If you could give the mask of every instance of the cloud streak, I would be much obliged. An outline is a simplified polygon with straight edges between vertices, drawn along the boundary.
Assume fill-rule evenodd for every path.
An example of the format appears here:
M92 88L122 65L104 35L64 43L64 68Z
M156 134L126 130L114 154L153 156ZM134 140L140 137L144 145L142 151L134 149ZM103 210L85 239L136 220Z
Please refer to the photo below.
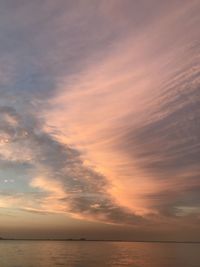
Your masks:
M108 190L120 205L127 207L136 213L148 216L152 213L166 215L169 209L173 210L173 216L179 216L179 210L185 209L187 214L187 206L199 206L196 196L192 205L193 186L199 186L199 169L198 165L199 151L199 128L198 123L199 113L198 109L199 101L199 38L196 25L197 17L198 3L194 1L179 8L177 2L163 12L162 8L156 19L149 25L143 24L147 27L134 37L128 37L111 48L108 54L97 63L92 61L90 66L70 83L66 82L58 88L58 97L51 100L53 112L47 115L47 120L67 134L58 136L61 141L70 143L82 151L82 156L87 164L91 164L107 178L112 185ZM191 29L189 33L185 34L187 28ZM64 112L67 116L63 117Z
M0 54L3 60L0 64L0 179L1 183L0 200L1 207L25 210L29 212L47 213L61 213L83 219L101 221L109 223L139 225L143 227L165 221L174 224L188 220L192 222L199 219L199 161L200 154L199 93L199 55L200 49L198 28L200 7L198 1L172 1L165 3L158 1L96 1L60 1L55 5L55 1L31 2L18 1L11 5L7 2L0 3L4 11L0 20L3 38L0 47ZM4 183L5 179L14 183Z
M1 107L1 114L4 119L1 125L1 145L3 153L1 155L3 165L10 169L14 169L21 168L21 172L26 172L26 165L29 170L29 180L26 185L43 191L36 191L34 197L30 192L30 197L24 193L20 194L16 193L2 196L3 203L2 206L6 207L18 205L25 210L36 212L45 212L67 213L84 218L91 217L91 219L98 219L114 223L119 223L122 216L127 223L135 224L142 219L118 206L115 203L110 197L106 189L107 183L106 178L84 165L81 159L78 151L60 143L48 134L43 131L41 123L36 121L35 124L27 125L25 121L12 107ZM19 153L19 149L23 156L23 163ZM27 116L31 120L31 113ZM37 197L38 201L34 201L35 197ZM32 122L36 119L32 117Z

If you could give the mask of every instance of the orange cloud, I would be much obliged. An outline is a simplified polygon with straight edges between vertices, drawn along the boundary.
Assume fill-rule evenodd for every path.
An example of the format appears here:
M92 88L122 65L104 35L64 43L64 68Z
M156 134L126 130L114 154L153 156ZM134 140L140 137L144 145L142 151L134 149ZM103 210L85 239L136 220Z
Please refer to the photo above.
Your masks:
M195 5L189 3L177 10L171 11L170 16L168 12L146 28L142 33L133 37L129 37L111 48L104 57L97 61L93 60L85 70L70 79L65 79L57 89L57 94L51 101L51 109L46 114L47 124L59 130L56 136L60 141L81 151L82 158L85 164L93 168L105 176L109 184L107 190L119 205L126 207L136 214L145 215L159 212L154 204L155 200L149 195L156 195L177 185L172 179L157 179L154 174L141 167L145 160L137 157L138 150L140 150L140 144L134 143L132 155L127 154L127 149L123 147L123 140L130 129L134 134L145 125L149 125L168 116L169 112L162 109L164 103L177 97L177 92L170 89L181 83L183 77L177 73L186 68L184 72L184 78L190 79L196 72L188 69L183 58L185 52L193 65L193 57L188 48L191 44L191 40L195 39L197 33L195 29L188 36L184 35L184 26L176 23L186 16L187 12L193 10ZM180 108L183 103L179 102L174 109ZM129 140L125 140L124 147L128 146ZM51 127L47 128L48 133L52 131ZM177 177L183 177L179 173ZM171 44L174 39L174 45ZM172 28L175 23L176 27Z

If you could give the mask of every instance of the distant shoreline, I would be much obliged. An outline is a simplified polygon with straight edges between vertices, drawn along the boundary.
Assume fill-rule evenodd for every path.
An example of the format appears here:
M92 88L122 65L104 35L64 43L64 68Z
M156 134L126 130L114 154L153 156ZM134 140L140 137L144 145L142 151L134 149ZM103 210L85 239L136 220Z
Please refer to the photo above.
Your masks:
M181 243L196 244L200 244L200 241L163 241L156 240L156 241L137 240L117 240L109 239L111 240L97 239L83 239L85 238L77 239L51 239L45 238L47 239L31 238L33 239L29 238L0 238L0 241L54 241L71 242L119 242L136 243L173 243L177 244Z

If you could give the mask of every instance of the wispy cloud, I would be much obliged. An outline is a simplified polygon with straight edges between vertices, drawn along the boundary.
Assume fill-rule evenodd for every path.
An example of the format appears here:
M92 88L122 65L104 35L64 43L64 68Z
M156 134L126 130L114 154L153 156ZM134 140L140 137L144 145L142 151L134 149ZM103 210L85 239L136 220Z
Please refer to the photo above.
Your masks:
M198 2L194 2L186 3L179 9L176 4L159 13L156 19L149 25L144 22L145 28L134 36L128 36L111 48L103 58L97 62L91 60L91 64L68 84L68 79L58 87L58 97L52 100L52 112L47 116L49 123L61 129L63 134L58 137L61 141L72 144L82 151L82 156L86 164L90 164L103 174L110 183L109 192L117 202L139 214L160 213L163 208L174 210L174 216L178 215L182 205L198 205L196 197L193 204L189 200L193 194L189 181L198 187L199 129L197 121L199 116L198 108L199 66L199 51L197 23ZM186 34L187 28L192 30ZM156 201L160 201L159 206Z
M199 218L199 167L198 160L200 156L199 95L199 12L199 1L176 1L165 3L155 1L127 1L57 1L38 1L28 2L18 1L11 5L7 2L1 4L3 12L0 21L2 28L2 41L0 45L0 54L2 58L0 65L0 169L1 186L0 201L1 207L11 207L32 212L69 214L83 219L104 221L110 223L123 223L135 225L143 225L155 223L166 218L172 223L187 217L191 221ZM11 185L4 180L15 181Z
M48 134L44 132L41 122L36 121L30 125L12 108L6 107L1 108L1 114L4 119L1 126L2 165L15 169L21 168L21 172L25 172L27 176L27 186L41 190L42 192L36 192L34 196L31 193L27 194L12 193L8 195L2 195L3 207L15 207L20 206L24 210L42 212L58 212L78 215L84 218L90 217L94 219L97 218L110 222L119 223L122 216L127 223L137 223L140 219L133 214L119 207L111 198L106 190L107 182L104 177L83 164L78 151L60 143ZM37 119L29 113L28 118L33 121ZM15 177L14 183L18 183L18 177ZM34 198L38 195L39 199L35 202Z

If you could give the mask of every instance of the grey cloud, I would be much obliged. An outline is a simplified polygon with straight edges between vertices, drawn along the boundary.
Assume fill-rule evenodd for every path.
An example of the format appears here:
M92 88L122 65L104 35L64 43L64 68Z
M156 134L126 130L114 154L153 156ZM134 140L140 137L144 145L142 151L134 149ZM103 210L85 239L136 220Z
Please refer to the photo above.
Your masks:
M130 212L129 210L116 205L105 193L98 197L96 196L91 197L91 196L86 193L88 192L84 192L84 194L78 194L73 197L72 197L71 201L72 211L73 212L75 211L83 215L89 215L96 219L108 221L106 222L110 223L127 224L133 225L144 224L142 225L147 224L147 220ZM102 218L103 215L103 220Z
M135 215L123 208L118 206L111 198L107 192L108 183L105 177L84 165L78 151L60 143L52 136L44 132L42 123L40 122L32 124L28 123L28 118L32 121L38 120L34 117L32 118L33 114L19 114L14 108L3 106L5 107L0 107L1 118L5 117L0 125L1 132L6 132L7 136L7 140L4 145L12 145L11 150L16 146L21 147L21 154L24 148L29 148L31 151L31 160L27 162L20 161L20 153L17 159L9 161L9 159L4 159L2 153L0 163L4 164L4 169L7 165L8 168L21 169L32 172L32 176L41 174L39 172L41 167L47 173L49 181L56 180L62 184L63 190L67 193L68 197L60 200L66 208L66 212L77 213L83 215L89 215L95 218L98 218L107 222L118 223L137 224L145 221L140 217ZM43 194L35 193L39 205L42 201L42 194L44 198L47 194L44 192ZM14 124L10 122L9 118L15 119ZM31 198L35 197L30 193ZM67 208L68 204L71 208Z
M82 70L87 66L89 62L101 57L100 55L105 53L105 46L109 49L114 39L117 39L118 32L114 25L106 20L98 8L100 4L96 1L86 4L81 1L77 1L76 4L72 1L60 1L56 6L54 1L46 1L22 2L17 0L15 4L2 1L0 5L2 12L0 22L1 26L0 53L4 59L4 65L9 67L4 70L4 75L8 76L9 83L4 86L8 92L18 93L23 94L23 98L30 104L30 96L35 98L44 100L53 94L56 86L62 76L69 76ZM0 88L0 92L6 90ZM90 26L95 24L95 27Z
M129 128L121 141L122 146L125 152L132 158L136 159L136 164L153 178L155 182L164 181L171 185L171 191L162 191L159 193L143 196L152 200L155 209L166 215L174 215L178 213L179 207L183 207L199 206L200 184L200 112L200 93L199 95L200 83L199 62L198 60L200 48L199 43L194 46L190 45L184 50L185 59L181 59L181 63L178 68L173 71L168 78L168 82L164 80L159 89L159 97L155 92L155 106L149 110L147 120L142 122L137 128Z
M2 143L8 144L11 150L17 148L17 152L24 154L26 148L31 151L30 162L18 159L10 161L1 154L0 163L1 168L7 168L30 171L32 177L39 165L48 172L49 178L61 182L65 191L69 193L69 197L60 201L70 203L71 212L86 214L99 218L103 215L108 222L136 224L143 222L143 219L116 205L106 191L108 184L106 178L91 169L84 166L78 151L60 143L51 135L45 133L43 129L44 123L40 114L47 105L48 100L52 97L63 76L68 78L67 83L74 79L74 73L79 73L93 63L98 61L112 50L113 46L122 36L137 35L138 31L144 29L164 13L172 8L178 8L184 1L176 1L172 3L160 1L108 1L57 1L59 4L55 6L55 1L11 1L7 0L0 3L1 16L0 21L1 32L0 43L0 55L3 59L0 68L0 136ZM168 81L163 81L160 101L163 105L150 111L151 122L146 122L137 129L128 129L122 141L122 147L131 157L136 158L139 166L158 179L168 179L172 181L190 169L195 170L195 174L189 174L187 180L199 184L199 176L195 175L200 172L199 165L200 152L199 95L199 45L194 38L192 42L196 46L185 51L183 60L179 60L182 68L174 70ZM161 194L147 196L154 199L155 207L162 213L176 214L176 208L182 205L194 205L199 202L198 196L199 187L184 189L183 193L162 192ZM166 35L169 40L169 47L173 47L174 39ZM181 27L179 37L184 39L185 35L181 36L186 27ZM184 23L188 30L189 21L186 15ZM155 119L155 115L164 114L161 119ZM155 57L158 52L155 45Z
M153 208L159 212L162 216L172 217L180 219L185 217L186 216L191 213L197 213L197 211L200 211L200 185L194 186L190 186L189 184L186 188L182 189L180 188L176 189L172 188L171 190L167 190L159 191L161 192L154 194L148 194L144 197L148 200L151 200L153 204Z
M24 1L16 0L14 4L8 1L1 1L0 6L1 13L0 20L1 29L0 46L0 54L3 59L3 66L7 67L3 70L4 76L8 77L8 81L0 91L3 94L5 89L12 98L12 93L23 94L23 102L27 102L27 107L31 105L32 98L45 100L53 95L55 88L64 76L69 84L74 78L74 74L83 71L89 66L105 57L112 50L114 45L123 38L125 38L131 34L137 35L139 29L142 31L151 23L172 7L176 9L180 1L177 1L173 4L160 3L160 1L122 1L92 1L60 1L56 4L52 0L42 1ZM19 97L15 95L16 100L21 104Z
M43 133L39 136L34 136L34 142L38 143L39 151L40 164L45 165L50 171L49 178L58 180L58 181L62 182L63 187L69 196L65 199L61 199L62 202L70 204L70 212L85 215L89 215L101 219L100 215L103 216L105 221L116 223L138 224L140 222L144 222L144 219L131 213L131 212L116 205L107 192L107 186L109 186L106 178L89 168L83 165L83 163L80 158L78 151L62 145L48 135Z
M177 80L175 84L169 88L160 88L161 92L165 96L164 100L160 100L161 104L152 111L151 109L149 116L151 120L132 133L130 132L127 136L127 141L133 144L133 149L135 144L139 144L133 152L136 153L142 165L150 171L160 174L160 173L173 175L175 173L188 170L186 169L191 167L199 169L200 147L200 113L199 109L200 101L199 89L200 85L199 72L197 68L196 71L191 71L192 66L183 71L181 78L175 76L170 78ZM154 119L154 114L158 115L161 114L159 119ZM173 92L171 95L167 94L169 90Z

